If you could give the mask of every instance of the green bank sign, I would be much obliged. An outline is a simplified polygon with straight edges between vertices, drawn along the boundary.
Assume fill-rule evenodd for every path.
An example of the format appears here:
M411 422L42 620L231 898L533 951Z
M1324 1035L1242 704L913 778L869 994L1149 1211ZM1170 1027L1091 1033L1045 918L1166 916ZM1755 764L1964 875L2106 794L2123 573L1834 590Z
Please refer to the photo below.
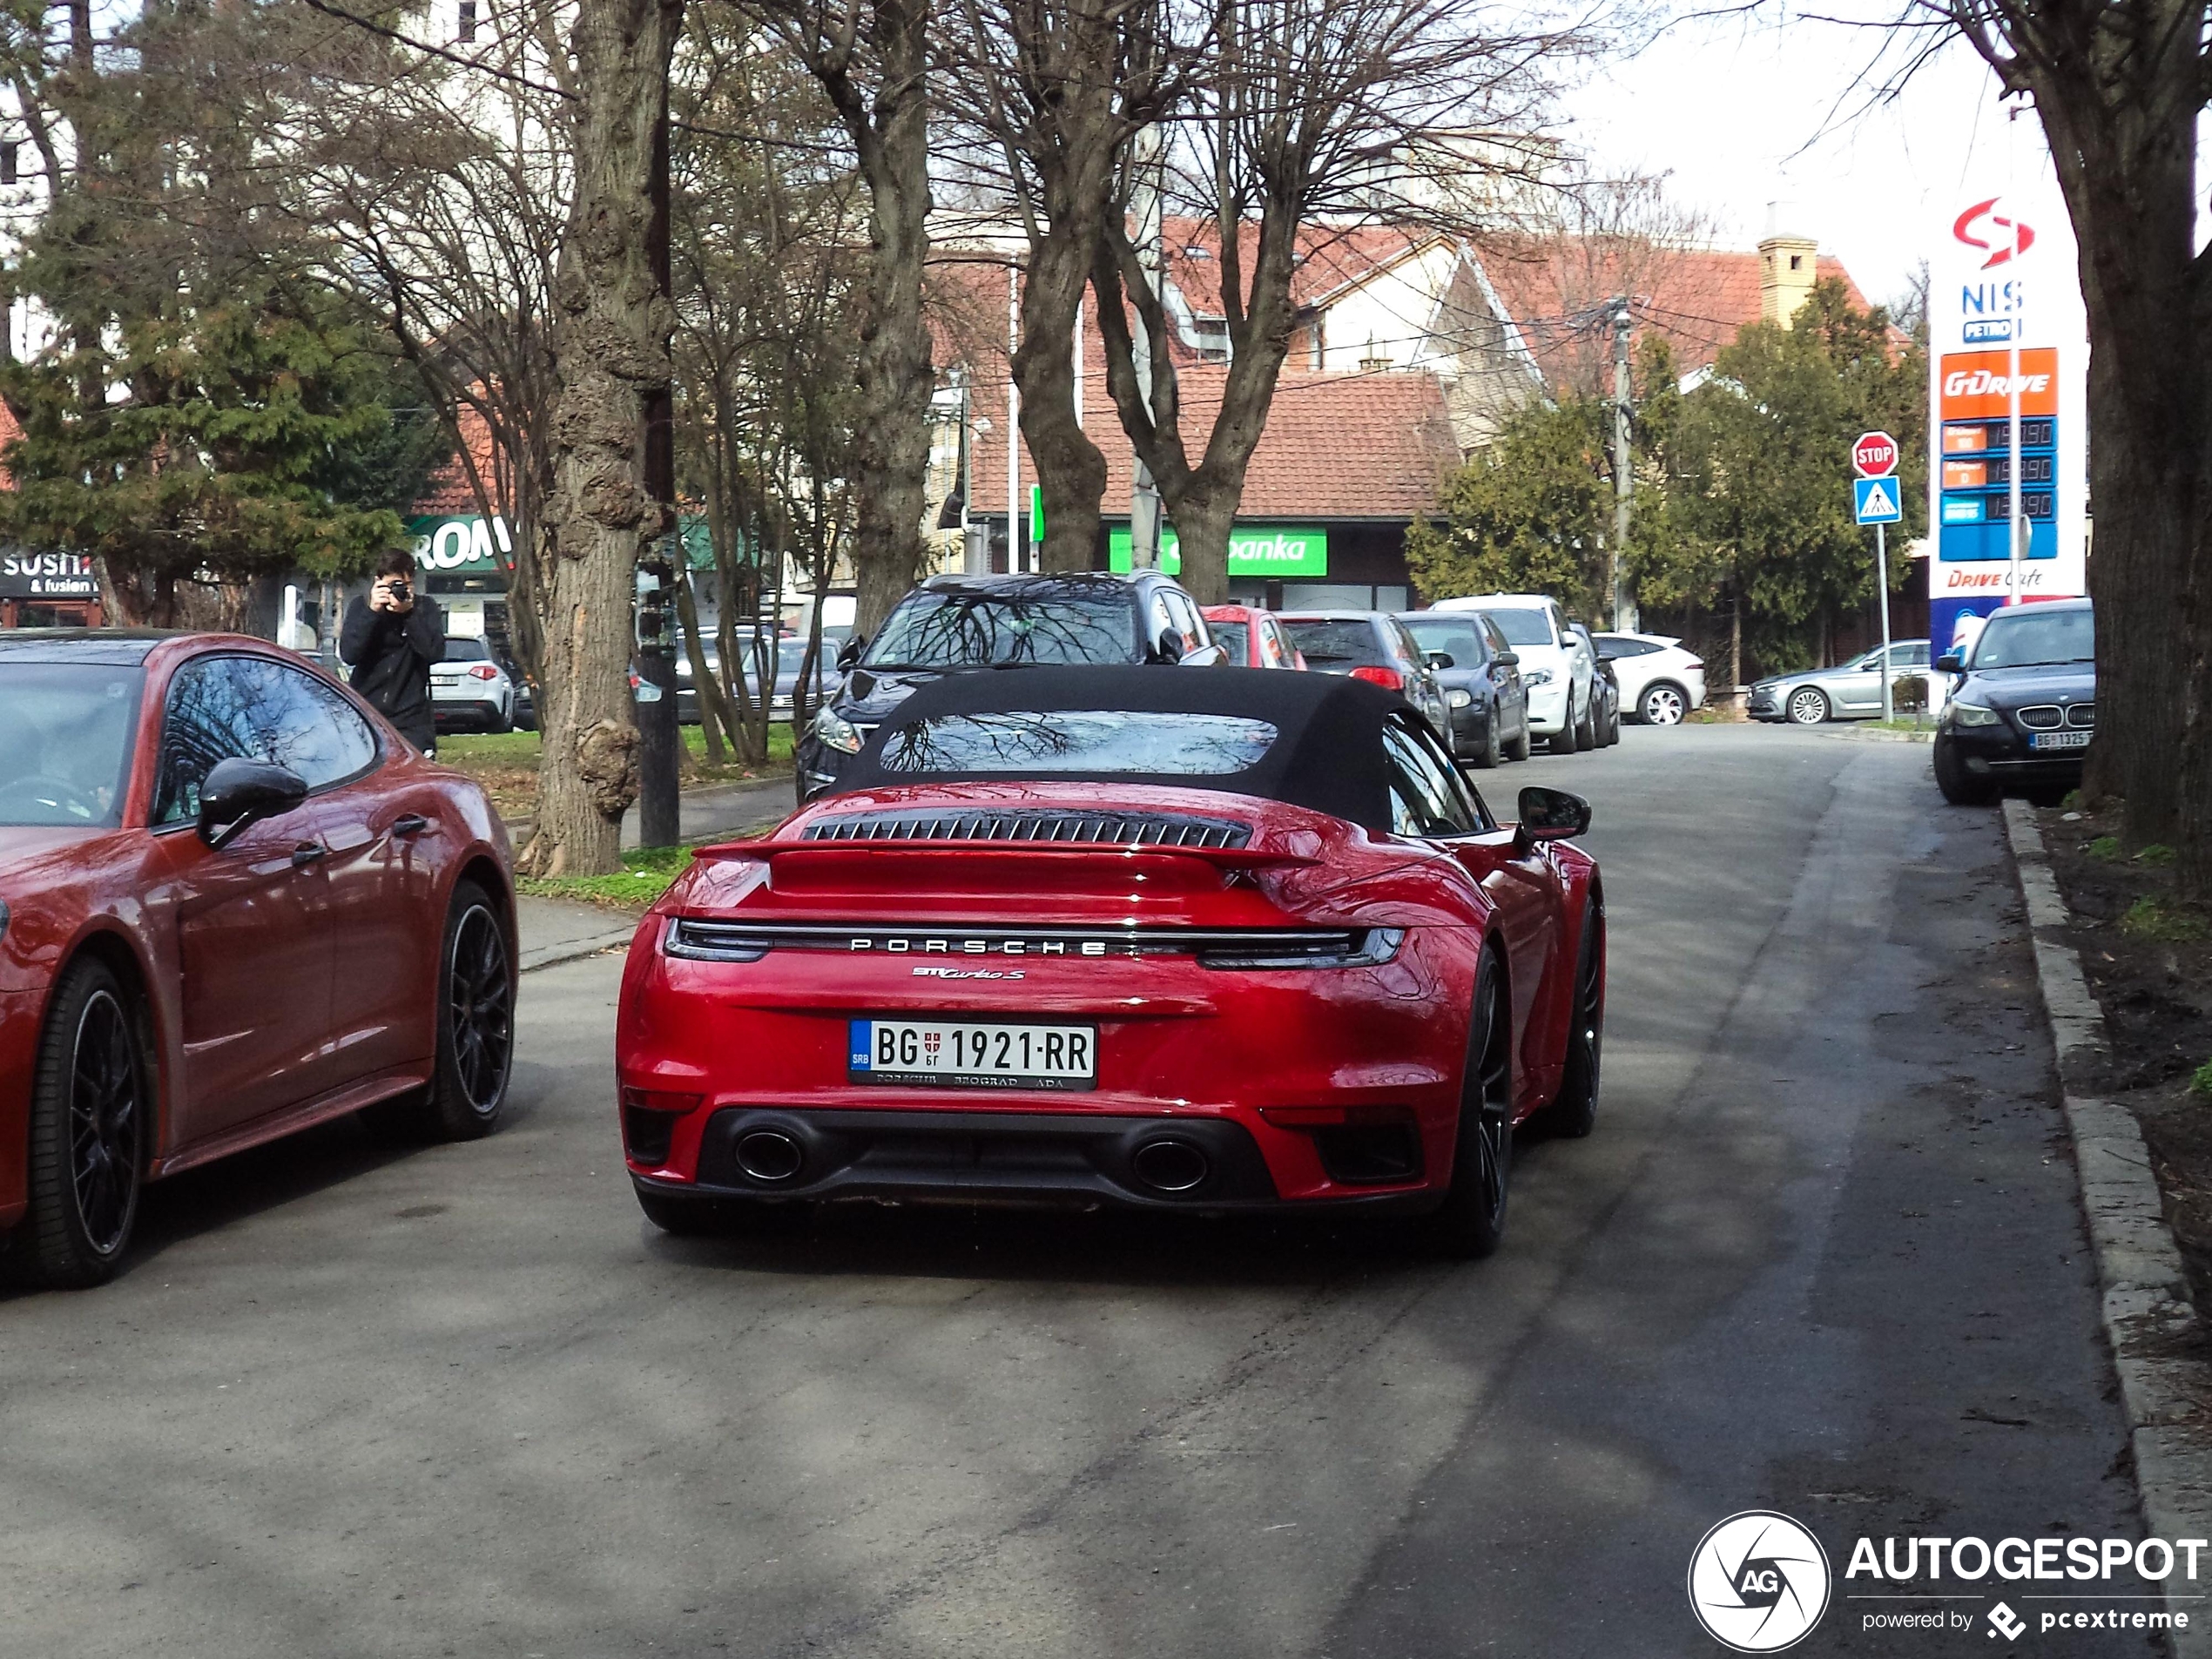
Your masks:
M1231 530L1227 570L1230 577L1319 577L1327 575L1327 538L1325 529L1317 527L1238 526ZM1133 567L1132 536L1129 528L1111 529L1109 540L1109 570L1128 573ZM1178 539L1174 529L1163 527L1161 535L1161 567L1168 574L1179 574Z

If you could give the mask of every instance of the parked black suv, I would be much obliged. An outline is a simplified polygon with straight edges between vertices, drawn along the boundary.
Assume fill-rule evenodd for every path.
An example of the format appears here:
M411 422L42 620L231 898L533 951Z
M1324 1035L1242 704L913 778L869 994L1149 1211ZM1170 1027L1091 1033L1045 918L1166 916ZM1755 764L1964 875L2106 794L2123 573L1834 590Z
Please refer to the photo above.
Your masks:
M2003 607L1993 614L1967 653L1939 656L1933 665L1940 673L1961 675L1939 712L1932 748L1933 770L1941 793L1954 805L1986 804L2010 786L2050 802L2078 785L2095 725L2094 629L2091 600L2074 599Z
M872 641L853 637L840 655L838 666L848 672L840 690L800 738L795 753L798 795L802 804L834 792L844 766L882 719L917 686L954 672L1026 665L1097 663L1216 665L1225 661L1193 598L1171 578L1154 570L1130 574L942 576L932 578L901 599Z

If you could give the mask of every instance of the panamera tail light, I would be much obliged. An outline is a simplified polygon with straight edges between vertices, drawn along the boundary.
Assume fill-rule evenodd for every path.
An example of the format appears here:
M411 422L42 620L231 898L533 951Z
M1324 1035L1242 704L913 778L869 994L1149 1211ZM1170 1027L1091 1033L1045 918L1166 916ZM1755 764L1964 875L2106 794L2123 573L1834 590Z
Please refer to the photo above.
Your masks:
M1403 692L1406 685L1406 677L1397 670L1389 667L1364 665L1350 670L1350 678L1364 680L1393 691Z

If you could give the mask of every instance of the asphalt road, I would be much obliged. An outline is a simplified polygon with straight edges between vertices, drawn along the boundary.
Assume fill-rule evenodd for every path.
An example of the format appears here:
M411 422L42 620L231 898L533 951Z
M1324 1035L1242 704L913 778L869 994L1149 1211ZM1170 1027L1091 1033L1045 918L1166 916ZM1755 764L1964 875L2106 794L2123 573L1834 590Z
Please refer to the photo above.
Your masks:
M843 1214L767 1242L668 1242L642 1224L617 1162L608 1054L617 964L598 957L529 975L514 1120L489 1143L393 1155L345 1126L179 1179L150 1194L145 1248L122 1280L100 1292L0 1299L0 1655L691 1656L1605 1656L1707 1655L1683 1591L1691 1547L1723 1515L1770 1506L1809 1522L1838 1560L1856 1534L2132 1534L2139 1527L2030 968L1993 815L1943 806L1918 748L1771 729L1629 730L1619 749L1486 774L1493 796L1541 780L1589 794L1612 906L1613 976L1603 1109L1595 1137L1521 1148L1507 1249L1487 1264L1442 1266L1364 1232L928 1212ZM2001 1642L1862 1635L1857 1603L1840 1601L1799 1652L1992 1653ZM2074 1652L2148 1652L2110 1635Z

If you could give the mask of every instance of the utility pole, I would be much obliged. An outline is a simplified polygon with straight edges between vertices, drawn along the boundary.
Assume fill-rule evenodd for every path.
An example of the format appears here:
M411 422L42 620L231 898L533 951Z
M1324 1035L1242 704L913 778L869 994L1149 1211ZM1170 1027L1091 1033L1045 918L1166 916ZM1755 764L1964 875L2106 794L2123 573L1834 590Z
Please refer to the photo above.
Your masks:
M1016 263L1009 262L1008 359L1008 570L1009 573L1022 571L1019 506L1022 435L1019 423L1020 392L1013 369L1014 357L1019 344L1020 302L1020 266Z
M1163 201L1158 175L1162 143L1157 125L1147 125L1136 137L1131 212L1136 223L1136 243L1147 287L1157 297L1162 291ZM1142 456L1134 458L1130 518L1132 568L1138 570L1157 568L1160 562L1161 498ZM1132 355L1140 395L1149 410L1153 391L1149 333L1141 310L1135 318Z
M680 741L671 623L675 581L673 557L684 557L680 530L673 528L641 557L637 569L636 637L638 683L635 709L639 731L640 844L649 846L676 846L681 840L678 777ZM665 80L656 119L648 246L657 291L665 300L672 293L671 247L670 125ZM671 384L661 379L644 395L644 485L653 503L673 514L675 500Z
M1637 620L1624 609L1622 569L1631 519L1633 484L1631 440L1630 306L1627 295L1615 298L1613 313L1615 375L1613 457L1615 487L1615 524L1609 558L1611 627L1616 631L1631 626Z

